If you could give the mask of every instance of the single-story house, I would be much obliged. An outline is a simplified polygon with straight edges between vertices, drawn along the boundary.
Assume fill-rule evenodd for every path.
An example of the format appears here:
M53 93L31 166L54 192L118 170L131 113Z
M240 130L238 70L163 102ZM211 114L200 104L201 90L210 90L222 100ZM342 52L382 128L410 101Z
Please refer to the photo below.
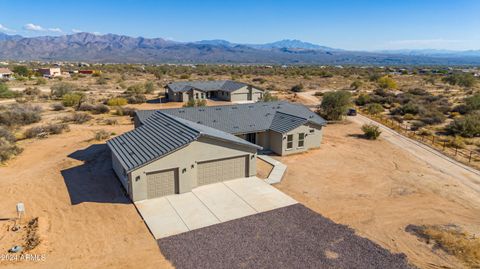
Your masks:
M62 73L60 68L58 67L54 68L41 68L36 71L43 75L41 76L48 78L52 78L62 76Z
M10 79L12 77L13 73L9 68L0 68L0 79Z
M257 150L269 150L281 155L303 152L321 145L323 127L327 122L304 106L285 102L261 102L252 104L240 104L236 105L137 111L134 119L135 129L108 141L107 143L112 152L112 162L114 170L133 201L148 199L173 194L188 192L198 186L231 179L247 177L256 175Z
M264 91L245 83L229 80L224 80L220 81L195 81L175 82L167 84L165 88L167 100L174 102L185 102L191 100L213 99L234 102L243 102L248 101L255 102L263 97Z

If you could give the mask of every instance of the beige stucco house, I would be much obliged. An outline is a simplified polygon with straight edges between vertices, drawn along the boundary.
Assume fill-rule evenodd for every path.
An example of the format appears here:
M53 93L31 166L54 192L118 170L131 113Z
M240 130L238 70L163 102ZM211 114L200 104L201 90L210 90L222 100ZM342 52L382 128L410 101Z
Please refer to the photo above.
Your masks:
M137 111L134 120L136 129L107 141L112 153L113 168L132 200L136 201L174 194L188 192L198 186L226 180L256 175L256 166L257 150L270 151L280 155L287 155L306 151L320 146L325 121L306 107L301 105L284 102L261 102L253 104L241 104L237 105Z
M191 100L213 99L218 100L234 102L246 102L248 101L255 102L263 97L264 91L260 89L256 88L251 85L240 82L228 80L224 80L220 81L195 81L175 82L167 84L165 88L167 99L173 102L185 102Z

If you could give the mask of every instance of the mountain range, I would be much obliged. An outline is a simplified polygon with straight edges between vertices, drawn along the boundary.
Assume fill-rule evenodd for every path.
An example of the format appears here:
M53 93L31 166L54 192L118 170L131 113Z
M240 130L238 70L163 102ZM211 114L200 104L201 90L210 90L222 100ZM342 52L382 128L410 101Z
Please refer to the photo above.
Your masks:
M298 40L284 40L263 44L242 44L234 43L224 40L205 40L193 42L180 42L157 38L132 37L112 34L98 35L87 33L78 33L70 35L56 36L25 37L0 33L0 59L5 60L73 61L106 62L111 63L212 63L235 64L311 64L334 65L480 65L480 51L466 51L460 52L452 51L413 50L379 51L375 52L351 51L327 47Z

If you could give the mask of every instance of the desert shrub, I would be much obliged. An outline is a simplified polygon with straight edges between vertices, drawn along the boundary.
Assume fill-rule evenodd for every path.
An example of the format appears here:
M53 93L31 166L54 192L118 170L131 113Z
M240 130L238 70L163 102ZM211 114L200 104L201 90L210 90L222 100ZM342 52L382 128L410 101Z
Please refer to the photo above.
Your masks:
M111 109L107 106L103 104L99 104L95 105L92 112L96 114L104 114L109 112L110 110Z
M421 129L417 134L421 136L431 136L432 134L433 133L429 130L425 129Z
M355 101L355 104L359 106L363 106L370 102L371 98L370 95L364 94L360 94Z
M301 84L297 84L293 86L292 86L290 90L293 92L303 92L304 88L303 84L299 83Z
M125 92L125 94L131 95L144 94L145 92L145 85L140 83L139 83L129 86Z
M346 113L351 103L351 94L346 91L335 91L333 92L328 92L324 94L322 101L319 107L319 111L318 112L328 120L340 120Z
M144 103L146 102L146 98L145 95L141 94L135 94L127 97L127 102L130 104L139 104Z
M266 91L263 95L262 98L259 99L260 102L268 102L277 101L278 99L278 97L277 96L273 96L270 92Z
M122 107L118 106L115 111L115 115L122 116L129 116L133 117L135 114L136 109L128 107Z
M54 134L60 134L65 131L69 131L70 130L68 125L63 123L61 124L50 124L38 126L30 128L25 131L25 137L28 138L43 138L49 135Z
M206 106L207 103L206 100L202 99L194 100L195 99L190 99L190 100L185 103L184 103L183 107L197 107Z
M427 125L423 122L421 121L415 121L411 124L410 129L411 130L415 131L420 129L426 126Z
M417 104L412 102L410 102L398 107L391 110L391 114L396 115L400 114L401 115L409 114L413 115L417 115L420 111L421 107Z
M13 141L9 141L3 137L1 135L0 137L0 163L2 163L21 153L22 149L17 146Z
M56 111L60 111L65 109L64 105L61 103L55 103L51 105L52 109L52 110Z
M150 82L146 82L144 86L145 92L146 94L150 94L154 92L155 88L155 86L153 82L149 81Z
M76 112L72 114L72 115L64 117L62 120L64 122L70 122L78 124L82 124L92 119L93 117L90 115L86 113L78 112Z
M456 106L452 108L451 112L453 112L458 113L463 115L467 113L468 111L468 109L466 105L464 104L459 104L461 105L456 105Z
M368 112L370 114L375 115L383 112L384 110L383 106L381 104L375 103L371 103L366 106L367 113Z
M464 148L465 146L465 139L464 139L460 136L454 136L448 140L447 146L455 148Z
M6 83L0 82L0 98L15 98L21 95L20 93L13 91L11 91L7 85Z
M404 121L405 120L413 120L415 117L413 114L407 113L403 116Z
M446 129L450 134L455 135L459 135L465 137L476 137L480 136L480 112L475 112L466 115L463 117L454 119L454 121L449 124Z
M27 87L23 92L24 95L32 96L36 96L41 94L41 91L36 87Z
M96 84L101 85L106 85L107 83L107 79L105 77L101 76L99 76L96 81Z
M395 80L394 80L388 76L383 76L378 79L377 82L380 88L385 89L395 89L397 88L397 84Z
M371 140L375 140L380 136L381 132L381 131L377 125L373 124L363 124L361 128L364 133L364 135L367 139Z
M85 95L82 93L74 92L76 93L68 93L64 95L63 94L62 101L63 105L69 107L77 107L81 105L85 98Z
M186 74L182 74L181 76L180 74L180 79L189 79L190 77L190 75Z
M475 77L472 74L468 73L456 73L447 76L442 79L442 81L451 85L456 85L469 88L474 86L476 83Z
M1 126L0 127L0 138L2 138L9 142L15 142L16 139L13 133L5 127Z
M110 106L122 106L127 104L128 103L127 99L120 97L114 97L116 98L112 98L107 101L107 105Z
M94 109L94 105L89 103L82 103L82 104L78 106L77 111L93 111Z
M100 130L95 132L94 139L98 141L106 140L106 139L110 138L111 134L110 132L104 130Z
M420 113L420 121L421 121L428 125L437 124L443 123L444 122L446 118L444 114L434 108L430 108Z
M34 106L26 104L13 104L6 106L0 106L0 125L12 126L19 125L25 125L38 122L41 120L41 114L42 109L38 106Z
M255 82L261 84L265 83L267 80L265 78L259 77L255 77L257 78L253 78L252 81L253 82Z
M51 87L51 95L52 97L60 99L61 98L66 94L70 93L76 90L77 88L74 84L63 82L61 82L56 84Z
M45 78L41 77L37 78L35 85L43 85L47 84L47 80Z
M356 90L362 87L363 83L363 82L359 80L356 80L352 82L350 86L351 89Z
M419 88L415 88L413 89L409 89L407 92L410 94L414 95L423 96L430 95L426 90Z
M314 94L314 96L320 97L318 96L323 96L324 93L320 91L316 91Z
M469 97L465 98L465 105L466 113L476 110L480 110L480 93L478 93Z
M118 121L115 119L105 119L104 122L104 124L109 125L118 125Z

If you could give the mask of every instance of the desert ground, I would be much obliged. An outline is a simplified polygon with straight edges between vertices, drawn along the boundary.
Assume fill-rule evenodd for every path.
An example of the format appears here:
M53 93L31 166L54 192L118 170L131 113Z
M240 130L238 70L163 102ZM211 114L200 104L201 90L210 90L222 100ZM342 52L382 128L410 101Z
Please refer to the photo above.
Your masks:
M321 148L307 153L277 158L288 166L287 172L282 182L275 186L308 207L338 223L345 224L355 229L359 235L366 237L394 252L402 252L406 254L410 262L421 268L466 268L461 262L423 242L405 230L408 225L456 224L463 227L474 234L480 234L480 199L478 191L461 182L456 176L467 176L447 173L414 156L383 138L377 141L372 141L361 138L360 125L352 122L346 122L327 126ZM472 181L480 179L472 177Z

